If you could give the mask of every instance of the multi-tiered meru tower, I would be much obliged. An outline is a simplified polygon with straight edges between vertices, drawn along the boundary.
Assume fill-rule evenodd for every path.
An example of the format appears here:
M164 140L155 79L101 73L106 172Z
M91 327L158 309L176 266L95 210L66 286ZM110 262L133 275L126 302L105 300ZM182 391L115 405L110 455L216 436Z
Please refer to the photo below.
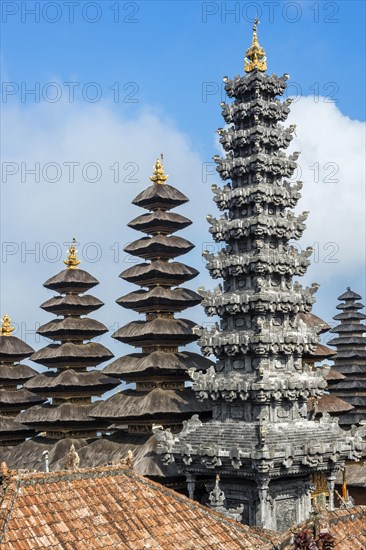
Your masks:
M21 411L33 406L41 403L45 400L32 393L23 387L24 383L33 377L38 374L34 369L20 362L31 355L35 351L30 346L20 339L12 335L14 328L11 324L11 319L7 314L2 319L2 325L0 329L0 463L5 459L5 454L7 449L22 442L28 437L34 435L34 431L28 427L15 420L15 418Z
M125 389L96 406L91 414L96 418L103 419L119 429L105 441L94 443L93 450L101 456L110 449L114 459L132 450L134 454L134 467L141 475L173 477L177 474L175 468L162 467L160 458L156 454L156 441L151 429L154 423L169 428L174 432L180 432L183 422L199 411L203 418L211 418L210 403L198 401L194 391L184 383L189 380L188 369L193 368L205 370L212 365L211 361L194 352L179 349L199 339L193 331L194 322L179 316L181 312L200 303L202 298L198 293L179 285L197 277L198 271L174 259L193 249L194 245L175 233L191 224L189 219L171 210L188 202L188 198L176 188L166 183L167 179L161 161L157 160L151 180L152 184L133 200L133 204L148 211L127 224L132 228L146 234L125 247L125 251L144 260L120 274L122 279L142 287L116 300L119 305L143 315L142 319L133 321L122 327L112 336L118 340L142 349L114 361L103 370L105 374L120 378L127 383L136 383L136 389Z
M310 513L310 474L323 471L327 477L332 508L335 475L347 458L359 458L362 441L355 433L347 435L329 415L325 413L318 422L307 415L308 397L321 397L326 386L323 369L313 369L302 362L302 356L315 351L318 340L315 328L304 323L296 314L310 312L318 285L303 289L292 277L303 275L309 264L310 248L300 252L289 242L300 238L305 228L306 212L296 217L292 211L300 197L301 182L291 184L287 179L294 173L298 152L287 157L283 151L291 141L294 128L281 126L288 116L290 100L280 101L286 87L287 76L266 75L265 53L257 41L256 21L252 46L247 50L246 77L224 78L227 95L235 100L230 104L222 104L223 116L229 127L219 130L220 140L226 152L226 158L215 157L221 179L232 181L221 188L213 187L216 204L223 213L219 220L209 217L210 230L216 242L226 242L226 247L216 255L206 254L207 266L213 278L223 278L224 284L212 292L204 292L203 304L208 314L221 316L221 324L214 329L200 331L200 344L204 355L214 354L217 358L216 368L209 369L207 373L192 372L194 388L201 399L212 401L213 421L204 424L196 417L187 422L182 432L177 436L166 430L154 430L160 443L159 449L166 462L174 461L186 472L191 496L194 496L194 480L211 472L213 486L216 473L221 475L220 485L225 494L227 508L244 504L243 522L272 529L282 530L305 519Z
M333 318L340 323L330 331L336 333L336 337L329 341L329 344L335 346L337 351L332 369L344 376L342 380L334 380L329 386L329 391L332 395L342 398L355 408L339 417L340 425L346 429L366 421L366 326L362 321L366 320L366 316L362 311L364 305L358 301L362 299L360 295L347 288L347 291L337 298L343 302L335 307L342 311Z
M42 450L51 450L55 447L62 447L64 454L66 445L57 445L57 441L64 440L69 448L71 443L81 447L97 436L99 431L107 426L103 421L94 419L88 415L94 406L92 399L119 385L119 380L105 375L98 370L93 368L114 356L102 343L89 341L108 332L106 325L86 316L103 306L103 302L86 292L98 284L98 280L87 272L78 268L81 261L77 259L75 244L70 247L65 269L45 282L44 287L60 294L46 301L40 307L46 311L54 314L59 317L38 328L38 334L55 341L32 355L31 360L47 367L48 371L37 375L27 382L26 387L33 392L51 401L42 405L36 405L21 413L17 419L44 435L35 441L25 442L12 456L13 464L17 467L42 467ZM63 456L53 451L50 460L50 466Z

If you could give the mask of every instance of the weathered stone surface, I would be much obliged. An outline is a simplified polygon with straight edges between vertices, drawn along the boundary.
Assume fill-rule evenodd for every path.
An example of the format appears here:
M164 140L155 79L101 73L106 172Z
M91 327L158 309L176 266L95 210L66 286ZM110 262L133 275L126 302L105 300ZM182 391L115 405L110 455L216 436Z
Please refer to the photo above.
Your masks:
M325 472L329 489L329 509L333 508L333 495L336 472L343 467L345 460L358 460L364 447L357 429L344 434L336 420L325 413L319 419L307 406L308 397L319 398L324 394L326 372L309 367L302 358L315 353L319 340L317 327L306 323L296 315L311 312L318 284L304 288L292 278L303 275L308 267L311 248L302 250L293 243L302 236L308 212L295 216L292 210L299 200L302 182L290 183L287 179L296 171L298 152L287 155L283 151L291 142L295 127L284 128L280 123L286 120L291 100L280 101L279 96L284 93L288 76L278 77L255 70L243 77L224 78L227 95L235 100L230 104L222 103L224 121L230 126L217 132L226 153L224 158L214 157L221 180L231 180L222 187L212 186L215 202L222 213L221 218L207 217L213 238L224 246L216 253L203 252L212 278L222 278L224 282L211 291L199 288L207 315L220 316L220 322L207 329L196 329L203 354L217 356L216 366L205 373L189 370L199 399L212 401L213 420L203 425L196 415L186 423L180 434L156 427L155 433L163 460L168 464L174 463L186 473L190 496L194 496L194 480L211 474L212 482L206 486L213 489L215 476L220 474L220 490L225 493L227 509L243 506L243 522L281 531L307 518L311 508L311 474L317 471Z

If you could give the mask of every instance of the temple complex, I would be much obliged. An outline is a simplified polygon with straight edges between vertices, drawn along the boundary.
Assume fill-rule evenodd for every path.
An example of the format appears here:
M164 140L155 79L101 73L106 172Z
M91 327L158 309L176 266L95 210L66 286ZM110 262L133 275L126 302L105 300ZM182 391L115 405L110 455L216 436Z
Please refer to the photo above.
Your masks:
M127 245L124 250L144 261L120 273L120 277L125 281L134 283L141 288L117 299L119 305L144 316L142 320L131 322L119 329L113 336L117 340L141 350L122 357L112 362L102 370L105 375L117 377L128 384L135 383L135 389L126 389L95 406L91 414L95 418L109 423L113 433L79 453L83 465L105 464L108 458L117 461L125 456L130 449L134 454L134 469L140 473L155 477L177 477L175 466L164 466L156 453L156 441L152 431L153 424L169 427L174 434L181 430L183 421L198 413L203 421L212 416L209 402L198 402L194 391L185 384L189 379L188 370L192 368L205 370L213 364L210 360L196 353L179 349L199 339L193 331L195 323L175 315L201 302L201 295L180 285L197 277L198 271L174 259L191 251L195 245L174 233L192 224L189 219L171 210L187 202L189 198L166 182L168 176L164 174L162 162L158 159L151 177L152 184L133 199L133 204L148 211L130 222L128 226L147 235Z
M247 524L282 531L306 519L311 511L311 475L317 472L325 476L329 494L328 508L334 509L334 487L337 472L343 468L346 460L360 459L363 444L356 428L349 433L343 431L336 420L326 413L317 418L307 410L308 398L321 398L326 387L325 369L313 368L302 359L314 353L319 342L317 327L305 322L297 314L310 314L318 284L305 289L292 278L304 275L310 262L311 248L300 251L289 243L298 240L304 231L307 211L295 217L293 210L300 197L301 182L291 184L288 180L294 173L299 152L287 156L284 152L292 140L294 125L287 128L282 125L289 113L290 98L281 102L279 97L285 93L287 76L267 75L265 52L257 41L257 20L254 25L252 46L246 51L245 76L224 79L227 96L235 99L231 104L221 103L227 128L219 129L220 141L226 152L225 158L215 157L218 172L224 181L231 180L222 188L213 185L214 199L222 214L218 220L209 215L210 231L217 243L225 243L225 248L216 254L205 253L208 270L213 278L220 278L224 281L213 291L202 290L203 304L208 315L218 315L221 323L210 330L197 329L203 354L215 356L218 362L205 373L192 369L190 373L199 399L212 402L213 419L203 425L197 414L187 421L179 434L156 427L155 432L163 460L168 464L175 464L186 473L190 497L195 498L195 485L202 476L212 476L207 491L214 487L216 476L220 474L220 489L225 496L225 507L232 513L241 506L242 521Z
M12 335L15 329L11 324L11 320L8 315L4 315L2 319L2 325L0 329L0 462L5 459L7 450L20 443L35 433L32 429L19 422L15 418L20 412L44 401L45 400L24 388L24 383L37 375L36 371L27 365L21 363L24 359L29 357L34 351L30 346L20 339Z
M88 416L94 405L92 399L119 385L119 380L102 373L94 367L113 357L112 353L101 343L89 341L107 332L107 327L98 321L85 316L101 307L103 303L92 295L85 293L98 284L98 280L85 271L78 268L80 262L77 258L77 253L74 242L70 247L65 269L45 282L44 287L59 293L41 305L41 309L59 316L56 320L51 321L40 327L37 332L55 342L34 353L30 360L47 367L48 371L34 376L24 386L45 400L49 399L47 403L33 406L19 414L17 419L41 435L19 445L10 456L9 463L13 467L43 469L42 453L47 450L50 454L50 467L59 460L73 443L78 447L85 445L107 427L106 423ZM59 448L60 452L55 452L54 447Z
M332 368L338 376L333 376L333 379L328 381L330 393L335 396L347 402L352 406L352 410L346 414L339 414L339 424L346 429L350 429L352 425L360 425L361 421L366 422L366 326L362 321L366 320L366 315L360 311L365 307L359 301L362 297L347 287L347 291L337 298L342 302L335 307L342 312L333 317L339 324L329 331L338 335L329 341L330 345L335 346L337 350Z

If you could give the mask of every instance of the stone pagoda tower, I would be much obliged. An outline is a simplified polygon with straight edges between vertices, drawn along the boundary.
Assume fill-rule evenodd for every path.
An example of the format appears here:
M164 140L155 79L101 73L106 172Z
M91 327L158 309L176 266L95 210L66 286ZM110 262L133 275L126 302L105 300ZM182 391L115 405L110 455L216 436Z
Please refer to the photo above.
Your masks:
M353 425L359 425L362 421L366 422L366 325L360 321L366 320L366 315L360 311L365 307L359 301L362 297L347 287L347 291L338 298L342 303L335 307L342 311L333 318L340 323L330 331L339 335L328 342L335 347L337 351L332 369L342 376L342 379L329 381L329 393L348 402L354 408L348 412L339 416L339 423L343 428L348 429Z
M23 410L43 402L44 400L23 387L24 384L38 373L27 365L19 363L31 355L34 351L31 347L20 339L11 335L15 328L11 326L11 320L8 315L4 315L0 332L0 463L5 459L5 454L7 448L20 443L28 437L34 435L34 431L28 427L15 420L15 417Z
M169 427L173 433L180 431L184 420L199 412L203 419L211 416L210 402L200 402L191 388L185 387L185 382L190 379L188 373L189 368L205 370L214 363L195 352L180 351L180 347L196 341L198 337L192 330L196 323L175 315L201 302L201 296L189 289L178 286L198 276L198 271L174 259L192 250L193 244L174 233L192 224L189 219L170 210L187 202L187 196L165 182L168 177L164 172L161 161L157 160L153 176L149 177L153 183L133 200L133 204L148 211L133 220L127 225L147 235L125 246L125 251L140 258L144 261L122 272L120 277L126 281L136 283L142 289L131 292L116 301L119 305L143 315L144 319L131 322L119 329L112 337L142 350L117 359L103 369L103 373L137 385L135 389L127 389L114 395L94 408L91 414L96 418L107 421L119 430L109 438L110 445L115 441L113 456L125 456L128 450L134 450L134 466L139 473L152 476L172 476L172 469L163 468L155 452L156 441L152 433L153 424ZM94 444L95 452L109 454L105 441Z
M35 362L46 366L50 371L35 376L26 383L26 388L45 398L49 398L51 402L32 407L19 415L18 420L44 434L37 442L41 452L43 442L48 450L60 439L80 440L78 446L84 445L106 426L104 422L93 418L88 415L94 406L91 398L100 396L105 392L119 385L119 380L103 374L98 370L92 368L113 357L112 353L103 345L89 340L108 332L107 326L85 316L101 307L103 303L92 295L85 293L98 284L98 280L85 271L77 268L81 261L77 259L75 245L71 244L68 259L64 261L66 269L46 281L43 286L60 294L42 303L41 308L58 316L58 318L40 327L37 333L56 342L34 353L30 358ZM21 450L22 454L17 453L13 460L17 467L26 467L28 454L35 455L34 442L26 442ZM67 443L68 447L62 445L62 452L68 451L71 444ZM53 461L61 457L54 452Z
M288 76L266 75L265 53L257 38L257 21L255 21L252 46L246 52L245 77L224 78L227 95L235 100L230 104L222 104L224 120L229 127L219 130L220 141L226 152L225 158L214 157L221 179L231 181L222 188L213 185L216 205L223 213L218 220L209 215L210 231L217 242L224 242L227 246L215 255L206 253L207 266L212 278L222 278L224 283L211 292L203 291L205 311L210 315L218 315L222 322L212 330L198 330L202 350L205 355L215 354L217 365L206 372L191 372L198 398L211 401L213 408L213 420L203 425L197 415L187 422L179 436L160 429L155 430L162 456L166 463L174 462L186 472L191 497L195 497L194 484L202 476L212 475L207 491L213 487L216 475L220 473L220 486L226 497L226 508L244 506L241 519L244 523L281 531L307 518L310 511L310 475L316 471L326 472L329 489L329 507L333 509L333 494L336 472L343 467L346 458L359 458L362 445L361 437L346 434L326 412L318 421L308 416L307 401L309 397L321 397L326 386L323 369L313 369L302 362L302 356L314 353L318 342L317 330L297 317L298 313L310 313L318 285L303 289L292 277L303 275L309 264L310 248L300 252L288 242L300 238L305 228L306 212L296 217L292 211L300 197L301 182L292 184L287 181L295 171L298 152L288 156L283 152L291 141L294 127L285 128L282 124L288 116L290 100L282 101L277 97L284 93Z

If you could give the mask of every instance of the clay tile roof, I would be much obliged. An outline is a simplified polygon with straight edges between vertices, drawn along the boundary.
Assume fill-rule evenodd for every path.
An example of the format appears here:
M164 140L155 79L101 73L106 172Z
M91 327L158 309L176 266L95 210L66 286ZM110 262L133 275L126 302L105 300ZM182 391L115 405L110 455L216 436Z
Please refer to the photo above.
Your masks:
M175 492L145 478L122 466L109 466L105 467L36 474L6 474L2 468L4 488L0 506L0 545L3 550L14 550L30 548L74 549L101 548L113 548L131 550L148 548L166 550L212 549L239 550L268 550L273 547L267 534L258 532L207 508Z
M301 525L295 526L285 533L273 536L272 541L278 545L274 544L272 548L284 550L294 550L293 534L301 532L305 528L318 532L321 530L329 531L335 539L333 548L336 550L365 550L366 546L366 506L357 506L349 510L345 509L337 509L331 512L325 511L321 511L314 520L309 520Z

